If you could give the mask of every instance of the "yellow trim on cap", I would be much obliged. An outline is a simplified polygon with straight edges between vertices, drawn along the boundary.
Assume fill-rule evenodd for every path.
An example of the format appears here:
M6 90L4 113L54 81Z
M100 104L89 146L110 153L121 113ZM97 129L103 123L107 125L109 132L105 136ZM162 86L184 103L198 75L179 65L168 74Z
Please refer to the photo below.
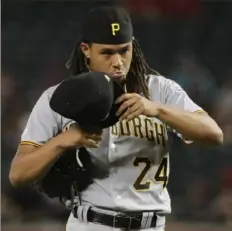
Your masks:
M36 147L40 147L43 145L30 141L22 141L22 143L21 141L19 145L31 145Z

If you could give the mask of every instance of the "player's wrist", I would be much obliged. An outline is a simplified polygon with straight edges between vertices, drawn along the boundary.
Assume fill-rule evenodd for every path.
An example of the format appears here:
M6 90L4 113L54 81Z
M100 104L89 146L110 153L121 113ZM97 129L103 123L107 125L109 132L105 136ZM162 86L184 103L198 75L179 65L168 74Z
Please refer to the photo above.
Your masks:
M77 147L79 142L78 143L78 139L75 143L70 139L69 138L66 133L66 132L59 134L54 140L54 144L58 150L59 149L65 151L67 149Z
M158 118L162 116L162 113L164 109L164 105L160 104L157 104L156 109L156 117L158 117Z
M157 117L159 117L159 115L161 112L162 105L161 104L156 102L150 101L150 104L148 116Z
M67 143L66 145L63 138L61 134L59 134L59 135L55 137L51 140L50 139L50 143L52 143L55 149L61 151L65 151L68 147Z

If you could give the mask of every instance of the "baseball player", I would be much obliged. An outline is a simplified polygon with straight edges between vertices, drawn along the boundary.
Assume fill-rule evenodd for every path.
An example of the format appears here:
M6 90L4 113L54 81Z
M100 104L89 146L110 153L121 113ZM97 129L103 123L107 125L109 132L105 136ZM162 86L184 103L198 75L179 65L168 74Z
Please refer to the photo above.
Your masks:
M12 163L9 177L12 185L17 186L35 183L46 175L49 170L66 149L69 148L85 146L93 157L97 159L101 165L109 168L109 176L104 179L98 179L89 187L81 193L82 204L76 207L76 216L71 213L66 226L66 231L77 231L144 230L148 231L153 230L163 231L165 227L165 216L171 212L170 200L167 188L169 176L169 154L168 131L176 132L185 142L195 141L207 144L221 144L223 140L223 133L214 120L200 107L194 103L177 83L160 75L149 67L144 58L138 42L133 36L133 30L130 18L127 12L119 7L112 6L95 8L88 13L83 28L81 37L67 64L68 69L74 74L90 71L107 73L124 85L127 92L118 98L115 102L121 104L117 112L120 117L120 121L112 127L104 129L101 135L84 133L77 128L73 129L67 129L73 121L63 117L51 110L49 100L56 87L52 86L43 92L33 109L21 138L21 142Z

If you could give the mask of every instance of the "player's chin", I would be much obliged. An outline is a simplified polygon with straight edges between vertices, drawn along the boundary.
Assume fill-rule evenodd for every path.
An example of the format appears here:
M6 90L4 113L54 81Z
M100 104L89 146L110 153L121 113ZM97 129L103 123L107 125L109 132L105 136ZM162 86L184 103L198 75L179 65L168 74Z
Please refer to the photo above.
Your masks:
M112 78L120 82L124 82L125 78L125 75L121 75L123 76L113 77Z
M112 78L117 81L121 83L123 83L125 80L126 76L124 74L122 75L111 75L111 79Z

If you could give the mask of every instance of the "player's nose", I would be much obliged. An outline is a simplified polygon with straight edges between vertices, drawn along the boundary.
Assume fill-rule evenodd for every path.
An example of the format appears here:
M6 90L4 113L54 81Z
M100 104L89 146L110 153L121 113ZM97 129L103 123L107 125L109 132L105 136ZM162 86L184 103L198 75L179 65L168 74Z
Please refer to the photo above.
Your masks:
M118 69L123 65L122 58L120 54L115 54L111 56L112 60L112 66L117 69Z

